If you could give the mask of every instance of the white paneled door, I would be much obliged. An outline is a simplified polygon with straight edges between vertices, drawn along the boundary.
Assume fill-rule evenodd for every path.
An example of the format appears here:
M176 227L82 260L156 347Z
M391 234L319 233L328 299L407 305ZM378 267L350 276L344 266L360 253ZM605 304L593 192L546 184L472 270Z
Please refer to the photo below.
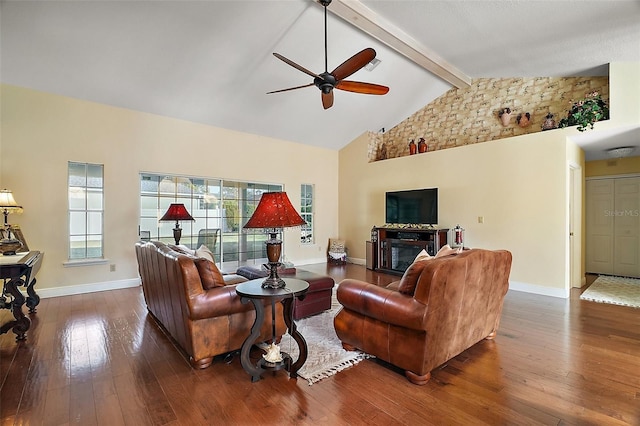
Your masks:
M640 178L621 178L615 180L614 251L614 275L627 276L640 277Z
M640 177L626 177L622 178L595 179L586 181L586 272L623 276L640 277Z

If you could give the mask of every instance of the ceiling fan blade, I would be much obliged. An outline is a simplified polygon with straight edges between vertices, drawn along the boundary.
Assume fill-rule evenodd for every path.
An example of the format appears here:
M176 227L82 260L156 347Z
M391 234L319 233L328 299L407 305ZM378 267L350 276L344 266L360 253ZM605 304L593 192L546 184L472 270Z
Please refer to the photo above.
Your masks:
M366 48L345 61L340 65L331 73L338 81L343 79L351 75L362 68L376 57L376 51L372 48Z
M333 91L330 91L327 93L322 92L322 101L323 107L325 110L331 108L333 105L334 98Z
M388 93L389 89L388 87L376 84L352 81L343 80L338 82L335 86L336 89L352 92L364 94L381 95Z
M314 77L315 78L321 78L320 76L305 68L299 65L285 57L279 54L274 52L273 55L284 62L293 67L305 73L310 76Z
M294 90L302 88L309 87L314 85L314 83L310 83L308 84L299 86L283 89L267 92L267 94L270 94L282 92Z

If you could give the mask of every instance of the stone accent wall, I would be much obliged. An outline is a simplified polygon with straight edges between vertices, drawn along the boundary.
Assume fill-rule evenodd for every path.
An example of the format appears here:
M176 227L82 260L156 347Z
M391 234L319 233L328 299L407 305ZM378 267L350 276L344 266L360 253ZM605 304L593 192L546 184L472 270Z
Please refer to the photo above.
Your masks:
M598 91L608 105L609 95L609 77L574 77L562 78L540 77L539 78L475 79L469 88L463 89L453 88L384 134L371 132L368 150L369 162L409 155L409 142L413 139L416 145L420 138L424 138L428 146L427 152L494 140L542 131L542 125L548 112L553 114L556 122L565 117L573 101L583 98L587 93ZM503 126L498 113L504 108L511 108L511 120L507 126ZM526 127L521 127L517 122L518 114L530 113L530 124Z

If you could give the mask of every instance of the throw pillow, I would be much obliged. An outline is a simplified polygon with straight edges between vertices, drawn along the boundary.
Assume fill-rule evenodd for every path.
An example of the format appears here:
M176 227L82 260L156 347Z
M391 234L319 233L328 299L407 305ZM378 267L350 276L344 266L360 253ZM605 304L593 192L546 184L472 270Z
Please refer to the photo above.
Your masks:
M196 266L198 270L201 280L204 289L208 290L213 288L225 286L224 278L215 264L206 258L201 257L194 260Z
M423 260L428 260L432 258L432 256L428 254L426 250L425 249L421 249L423 250L419 253L418 254L414 260L414 263Z
M173 250L183 254L194 256L195 254L195 250L189 249L187 246L183 245L177 245L169 244L169 247Z
M414 262L407 269L403 275L399 283L398 287L398 291L403 294L413 296L415 292L415 288L417 284L419 277L423 270L430 262Z
M436 258L444 257L445 256L457 254L461 253L462 249L462 245L458 248L451 248L448 243L444 246L442 247L441 248L437 253L435 257Z
M209 260L215 264L215 260L214 255L208 247L204 245L201 245L195 252L196 257L201 257Z
M334 252L334 253L338 252L341 253L345 251L345 241L343 240L336 240L332 239L330 243L329 252Z
M410 266L405 272L398 285L398 291L403 294L412 295L415 293L415 287L417 283L418 277L426 265L418 262L425 260L429 260L435 257L430 256L424 248L416 257L413 262Z

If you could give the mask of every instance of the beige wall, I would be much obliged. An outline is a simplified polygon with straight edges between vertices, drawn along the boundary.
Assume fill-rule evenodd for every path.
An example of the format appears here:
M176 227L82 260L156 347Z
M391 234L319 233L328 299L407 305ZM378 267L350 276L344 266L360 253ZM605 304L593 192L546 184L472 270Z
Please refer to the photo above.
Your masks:
M301 246L298 232L285 232L285 250L288 259L296 263L306 263L324 260L328 238L337 234L337 152L279 140L88 102L11 86L2 85L2 123L1 184L13 190L15 198L24 208L24 214L10 216L10 222L21 226L30 248L45 252L44 263L38 277L38 289L106 283L114 286L137 279L137 265L133 246L137 238L139 210L139 172L144 171L272 183L283 183L294 205L299 205L300 183L315 184L317 213L315 220L317 245ZM67 258L67 161L104 163L105 179L105 255L111 264L117 264L116 272L109 272L109 265L62 267ZM304 158L314 160L315 167L309 167Z
M566 177L568 173L567 143L561 134L553 138L553 131L438 151L429 154L405 157L370 163L366 158L368 138L365 134L340 152L340 233L346 240L351 258L365 259L365 241L369 239L371 226L384 224L384 191L435 187L439 187L439 227L451 228L458 224L465 228L465 246L493 249L508 249L513 253L512 286L564 297L566 283L566 265L568 213ZM483 217L484 223L478 223L478 217Z
M635 174L640 173L640 156L634 156L625 158L593 161L586 162L585 175L586 177L607 176L625 174Z
M585 174L584 154L571 139L580 133L574 127L525 135L479 144L470 145L413 156L408 156L370 163L367 158L369 135L364 134L339 152L339 184L340 234L348 242L350 258L364 263L366 242L369 238L371 226L384 224L384 192L388 190L436 187L440 188L439 211L440 227L452 227L459 224L466 229L465 242L469 247L504 248L514 253L511 279L511 288L563 297L567 297L571 286L581 286L579 276L584 273L584 254L583 183ZM640 126L640 63L623 63L610 65L611 120L597 123L595 132L623 127ZM581 222L573 228L579 232L574 243L581 248L571 263L569 237L571 220ZM572 188L579 211L570 216L569 203ZM579 184L570 188L571 167L576 168ZM484 216L484 224L478 224L478 216Z

